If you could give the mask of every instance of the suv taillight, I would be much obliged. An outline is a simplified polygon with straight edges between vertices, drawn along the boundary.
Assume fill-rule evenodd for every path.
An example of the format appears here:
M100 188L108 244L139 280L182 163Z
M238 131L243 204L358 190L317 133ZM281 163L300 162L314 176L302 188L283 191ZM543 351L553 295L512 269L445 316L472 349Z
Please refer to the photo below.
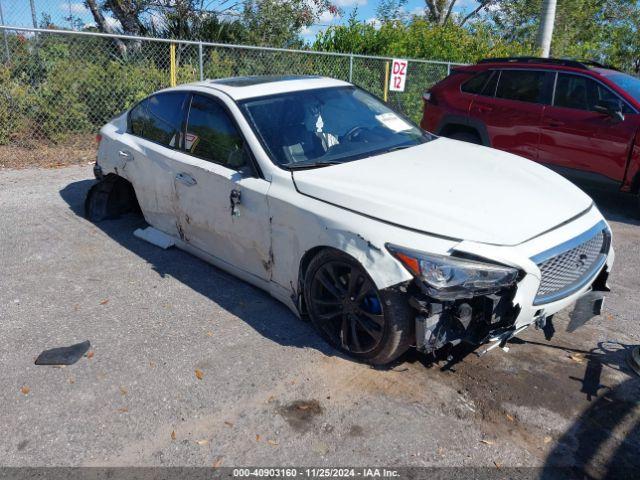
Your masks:
M102 135L99 133L97 133L95 139L98 146L99 146L102 139Z
M437 105L437 101L434 93L430 91L428 91L423 94L423 99L426 103L430 103L434 105Z

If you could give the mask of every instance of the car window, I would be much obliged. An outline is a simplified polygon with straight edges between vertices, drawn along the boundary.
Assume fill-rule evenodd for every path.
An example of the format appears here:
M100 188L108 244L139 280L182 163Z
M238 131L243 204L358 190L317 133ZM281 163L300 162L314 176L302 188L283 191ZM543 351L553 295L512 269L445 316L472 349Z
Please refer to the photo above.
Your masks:
M492 75L493 71L485 71L474 76L470 79L465 82L461 85L461 90L464 92L474 94L478 94L482 91L490 76Z
M480 94L488 96L494 96L496 91L498 80L500 76L500 71L492 71L493 74L484 86Z
M193 95L187 121L187 127L185 139L185 147L187 152L202 159L221 164L234 169L239 169L248 163L242 137L229 116L222 106L212 98L199 95Z
M541 71L519 70L503 70L501 73L496 93L496 97L505 99L536 103L543 103L543 98L545 78L545 72Z
M616 84L620 88L624 90L638 101L640 101L640 79L627 74L620 72L607 71L609 72L603 75Z
M133 134L168 147L175 148L181 143L179 135L181 130L183 106L186 96L185 92L167 92L154 95L146 99L135 107L130 114L130 130Z
M562 74L558 74L554 98L554 106L584 110L589 111L596 111L596 106L604 101L620 101L619 97L610 90L594 80L580 75ZM622 102L623 113L629 113L629 109Z
M128 130L134 135L142 137L143 135L144 124L147 118L147 100L145 99L133 108L130 113L129 118L130 129Z

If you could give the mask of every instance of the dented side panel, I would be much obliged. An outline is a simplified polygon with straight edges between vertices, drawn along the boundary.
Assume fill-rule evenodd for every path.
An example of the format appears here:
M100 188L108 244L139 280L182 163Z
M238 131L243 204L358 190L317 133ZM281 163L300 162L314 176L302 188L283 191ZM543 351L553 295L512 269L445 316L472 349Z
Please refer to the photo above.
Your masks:
M126 179L133 185L140 207L147 222L165 233L174 236L178 233L175 220L175 209L172 156L175 152L147 140L126 133L126 116L124 115L102 128L101 133L103 138L98 155L98 161L105 175L109 173L114 173Z
M174 181L178 235L185 242L195 247L262 279L268 279L271 274L271 238L267 194L270 183L262 179L244 176L240 173L220 165L195 158L186 154L178 154L173 175ZM237 204L232 209L231 198L234 191L238 196Z
M447 253L457 242L427 236L422 234L383 223L301 194L296 191L290 174L282 174L274 173L269 199L272 222L272 238L274 262L272 279L276 284L289 290L291 294L297 293L299 267L301 260L307 251L320 246L338 249L350 255L360 262L372 278L378 288L385 288L413 279L408 271L388 253L385 247L386 242L405 244L429 251Z

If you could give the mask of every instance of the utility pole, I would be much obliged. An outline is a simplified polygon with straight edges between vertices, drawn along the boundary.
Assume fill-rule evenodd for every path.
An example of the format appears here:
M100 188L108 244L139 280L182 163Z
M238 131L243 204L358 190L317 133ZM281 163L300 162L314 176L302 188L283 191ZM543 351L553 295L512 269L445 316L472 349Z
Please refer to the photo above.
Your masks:
M34 0L30 0L31 13L33 26L35 28L37 28L37 18Z
M547 58L549 57L555 19L556 7L557 0L543 0L540 16L540 23L537 41L539 51L542 57Z

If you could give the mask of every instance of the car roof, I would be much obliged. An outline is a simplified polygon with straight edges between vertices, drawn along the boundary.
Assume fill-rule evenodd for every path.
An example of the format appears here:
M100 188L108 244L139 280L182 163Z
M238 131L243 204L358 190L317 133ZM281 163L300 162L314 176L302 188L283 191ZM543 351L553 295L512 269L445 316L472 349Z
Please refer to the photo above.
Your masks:
M241 100L258 97L290 92L321 88L345 86L350 86L351 84L347 82L327 77L317 76L289 75L265 75L263 76L245 76L233 77L210 80L188 84L190 86L202 87L221 91L225 93L235 100Z
M537 68L553 70L591 72L602 75L619 71L613 67L608 65L604 65L594 61L579 61L570 59L556 58L524 57L505 57L503 58L488 58L481 60L476 64L462 67L456 67L457 70L468 71L482 71L487 69L504 68Z

